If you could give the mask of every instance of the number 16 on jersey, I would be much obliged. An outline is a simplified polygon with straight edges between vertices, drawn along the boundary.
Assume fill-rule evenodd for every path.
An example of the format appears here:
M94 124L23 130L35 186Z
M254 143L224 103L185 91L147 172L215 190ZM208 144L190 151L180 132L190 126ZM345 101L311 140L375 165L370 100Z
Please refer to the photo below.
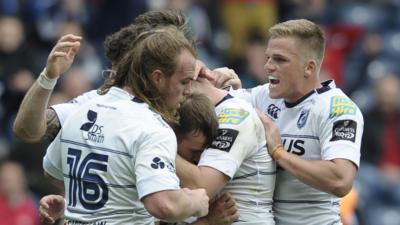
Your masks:
M78 200L85 209L91 210L95 210L99 209L105 205L108 199L108 189L107 185L101 177L95 171L101 171L106 172L107 168L108 156L106 155L95 153L90 153L81 160L82 151L74 148L68 148L68 152L67 163L69 167L69 171L68 175L70 180L68 189L69 197L68 207L69 206L75 207Z

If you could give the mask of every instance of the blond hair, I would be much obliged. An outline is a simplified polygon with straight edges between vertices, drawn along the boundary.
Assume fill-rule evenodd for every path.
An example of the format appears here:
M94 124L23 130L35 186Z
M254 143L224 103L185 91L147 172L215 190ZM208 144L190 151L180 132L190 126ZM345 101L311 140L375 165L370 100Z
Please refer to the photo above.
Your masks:
M148 104L154 109L170 124L176 123L178 119L176 109L170 109L153 82L151 75L155 70L161 70L165 75L170 76L177 70L177 57L183 50L187 50L196 56L196 52L191 42L185 37L183 32L178 30L175 26L168 26L166 27L150 30L142 33L134 40L133 47L121 61L117 66L117 71L115 79L116 85L121 87L125 85L131 88L134 95Z
M304 19L299 19L297 20L290 20L285 22L279 23L270 28L268 32L268 40L278 38L282 38L291 37L296 39L300 41L301 45L305 51L304 52L308 58L312 58L316 60L319 68L321 65L323 59L325 48L325 38L324 34L322 30L319 26L312 22L308 20Z

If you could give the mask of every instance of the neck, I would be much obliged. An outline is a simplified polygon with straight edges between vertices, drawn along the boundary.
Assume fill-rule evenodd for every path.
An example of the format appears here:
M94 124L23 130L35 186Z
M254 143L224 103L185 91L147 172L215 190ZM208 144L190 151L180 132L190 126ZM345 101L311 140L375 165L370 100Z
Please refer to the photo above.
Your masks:
M323 87L318 79L314 81L309 81L307 80L301 84L298 84L302 86L298 86L299 88L291 98L285 99L286 102L292 103L296 102L312 91L316 89Z
M132 89L130 87L126 85L125 85L121 88L130 94L133 95Z

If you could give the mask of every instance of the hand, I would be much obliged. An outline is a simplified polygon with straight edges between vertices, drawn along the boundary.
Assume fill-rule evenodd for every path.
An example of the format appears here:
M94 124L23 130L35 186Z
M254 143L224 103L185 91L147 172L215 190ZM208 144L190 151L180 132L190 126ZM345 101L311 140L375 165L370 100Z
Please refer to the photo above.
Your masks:
M266 138L268 150L269 153L272 154L272 152L278 145L282 144L281 135L279 129L275 123L263 113L259 111L257 111L257 113L263 124L264 125Z
M201 188L202 189L193 189L193 190L186 188L181 189L187 194L188 194L193 203L198 205L197 206L198 210L193 216L198 217L202 217L208 214L209 208L209 198L207 194L205 189Z
M235 72L235 71L226 67L222 67L224 68L219 68L212 70L214 78L215 76L214 86L218 88L223 88L228 86L232 86L233 89L237 89L241 88L241 82L238 76Z
M53 48L48 57L46 68L46 73L47 77L51 79L58 78L60 74L64 73L71 65L73 62L74 58L78 51L80 47L80 42L83 37L73 35L70 34L63 36L59 39L57 43Z
M215 78L211 71L202 61L198 60L197 59L196 64L195 73L196 75L194 79L195 80L197 80L199 78L204 78L210 81L214 81Z
M50 225L55 223L55 221L63 216L65 207L65 202L63 196L59 195L48 195L43 197L40 201L39 213L41 224L46 225Z
M239 218L239 213L235 201L229 193L224 193L223 195L210 205L210 208L209 213L206 217L208 224L212 225L216 224L221 225L229 225Z

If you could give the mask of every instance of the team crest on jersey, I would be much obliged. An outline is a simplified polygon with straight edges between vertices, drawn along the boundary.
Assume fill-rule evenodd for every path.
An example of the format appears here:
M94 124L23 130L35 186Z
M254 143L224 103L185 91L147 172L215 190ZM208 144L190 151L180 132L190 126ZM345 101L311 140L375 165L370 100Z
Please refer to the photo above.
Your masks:
M103 131L104 126L97 124L96 125L97 116L97 112L90 110L88 110L87 117L87 118L89 122L85 122L85 123L81 125L80 130L85 131L84 134L84 135L85 140L94 141L92 142L102 143L104 142L104 138Z
M330 113L329 118L337 117L338 116L347 114L351 115L355 115L356 113L356 107L354 103L348 98L344 96L333 96L332 98L331 96Z
M299 118L297 122L297 126L300 130L306 123L309 115L310 109L303 109L300 114Z
M231 108L225 108L218 116L218 120L220 124L231 124L236 125L241 123L249 114L249 112L245 110L241 109Z
M220 150L227 152L229 152L236 139L238 135L239 131L232 129L218 129L218 135L214 140L211 145L210 148L212 148Z

